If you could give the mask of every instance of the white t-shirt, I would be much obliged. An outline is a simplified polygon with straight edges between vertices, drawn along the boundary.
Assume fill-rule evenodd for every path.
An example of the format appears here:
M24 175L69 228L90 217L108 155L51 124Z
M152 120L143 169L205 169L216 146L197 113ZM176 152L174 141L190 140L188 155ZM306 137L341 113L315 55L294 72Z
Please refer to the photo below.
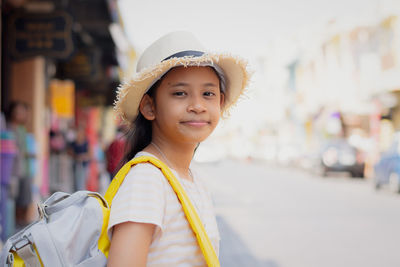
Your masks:
M202 253L198 245L197 240L186 218L181 205L175 193L167 180L158 168L149 163L145 163L136 165L129 171L117 193L113 200L108 227L109 231L114 226L120 223L127 222L133 222L150 223L156 225L156 229L154 233L147 260L147 266L206 266ZM197 211L205 227L206 231L215 250L218 256L219 250L219 242L220 238L218 230L212 203L210 196L202 182L194 172L194 182L180 178L176 171L171 170L181 183ZM146 152L139 152L136 156L153 155Z

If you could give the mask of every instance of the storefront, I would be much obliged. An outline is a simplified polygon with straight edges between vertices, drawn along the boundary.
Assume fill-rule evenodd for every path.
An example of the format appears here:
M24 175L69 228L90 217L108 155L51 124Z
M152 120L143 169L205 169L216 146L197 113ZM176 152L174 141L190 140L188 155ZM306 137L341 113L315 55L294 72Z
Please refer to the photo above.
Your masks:
M131 65L135 54L124 36L116 0L96 0L80 1L76 0L58 1L53 0L45 1L27 0L23 1L7 0L2 2L1 11L2 28L1 43L1 110L3 116L12 101L20 101L29 105L29 117L26 127L33 134L35 142L36 166L34 181L34 193L37 198L44 197L53 191L65 189L56 184L52 189L53 180L60 175L51 171L52 156L68 152L59 140L52 138L61 132L65 142L74 137L70 129L84 128L89 144L91 156L96 160L90 162L89 189L96 190L99 173L98 160L102 160L100 152L106 142L112 139L115 121L110 110L115 98L115 90L120 81L120 77Z

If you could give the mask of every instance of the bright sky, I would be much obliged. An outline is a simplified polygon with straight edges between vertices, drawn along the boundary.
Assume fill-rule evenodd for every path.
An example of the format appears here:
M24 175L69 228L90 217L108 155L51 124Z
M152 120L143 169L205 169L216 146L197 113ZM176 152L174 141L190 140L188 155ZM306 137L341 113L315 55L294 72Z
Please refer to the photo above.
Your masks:
M271 40L287 37L297 32L310 30L324 25L330 20L335 19L345 23L362 22L378 16L389 6L399 4L399 0L266 0L248 0L244 1L224 0L204 0L200 1L186 0L151 0L147 1L129 0L118 0L128 37L136 50L139 54L151 43L166 33L176 30L188 30L192 32L209 48L214 51L225 51L244 56L252 56L264 53L266 47Z

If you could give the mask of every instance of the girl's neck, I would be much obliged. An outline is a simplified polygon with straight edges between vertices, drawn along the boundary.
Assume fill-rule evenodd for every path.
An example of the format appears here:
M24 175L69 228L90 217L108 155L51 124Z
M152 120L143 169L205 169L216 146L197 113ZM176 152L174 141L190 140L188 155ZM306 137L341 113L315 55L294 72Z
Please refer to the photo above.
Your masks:
M194 154L195 144L174 144L161 140L153 139L152 143L143 150L158 156L158 157L172 168L178 172L181 177L189 180L193 180L192 179L189 167Z

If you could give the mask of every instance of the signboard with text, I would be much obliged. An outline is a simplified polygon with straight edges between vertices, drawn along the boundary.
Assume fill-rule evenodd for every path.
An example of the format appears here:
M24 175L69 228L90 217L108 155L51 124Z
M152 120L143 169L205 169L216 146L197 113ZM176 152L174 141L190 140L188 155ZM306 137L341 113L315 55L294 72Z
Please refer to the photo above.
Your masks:
M21 58L40 55L60 59L66 59L72 55L74 48L72 37L72 28L73 20L70 14L64 11L57 11L52 13L43 13L39 14L35 13L17 13L10 16L8 26L9 46L12 56L16 58Z

